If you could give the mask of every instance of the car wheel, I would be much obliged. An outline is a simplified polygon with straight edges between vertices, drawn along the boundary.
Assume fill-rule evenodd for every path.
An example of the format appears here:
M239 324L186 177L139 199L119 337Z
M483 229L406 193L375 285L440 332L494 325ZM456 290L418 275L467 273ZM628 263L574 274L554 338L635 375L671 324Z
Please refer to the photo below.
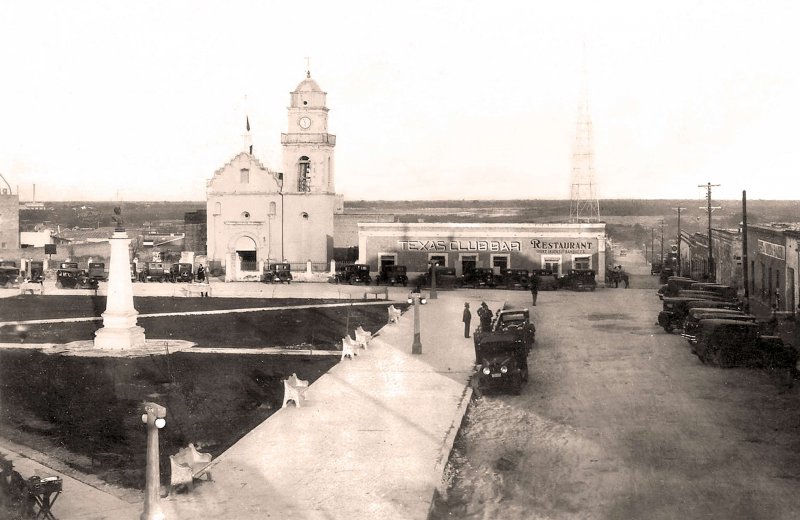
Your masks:
M663 326L664 330L668 333L672 333L674 329L674 326L671 322Z

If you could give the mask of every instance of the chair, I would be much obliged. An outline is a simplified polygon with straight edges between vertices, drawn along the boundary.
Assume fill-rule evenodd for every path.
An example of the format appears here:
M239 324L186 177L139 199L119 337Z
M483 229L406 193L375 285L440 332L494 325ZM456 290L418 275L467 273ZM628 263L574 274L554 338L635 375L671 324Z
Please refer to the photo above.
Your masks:
M368 342L372 337L372 333L364 330L362 326L358 325L360 326L355 329L355 340L364 350L368 350Z
M342 344L342 355L341 360L344 360L345 357L350 357L351 361L356 354L357 356L356 349L359 345L348 336L343 337Z
M174 455L170 456L171 477L170 478L170 491L173 492L177 487L185 485L189 491L193 490L193 479L202 477L204 474L209 482L212 480L211 474L208 468L212 459L212 455L208 453L202 453L196 450L193 443L189 443L187 447L181 449Z
M400 310L396 308L392 305L390 305L387 310L388 310L388 323L397 323L402 313Z
M284 385L284 396L282 408L286 407L289 401L293 401L296 407L300 407L301 403L305 401L304 395L309 386L308 380L300 380L294 372L290 377L283 381Z

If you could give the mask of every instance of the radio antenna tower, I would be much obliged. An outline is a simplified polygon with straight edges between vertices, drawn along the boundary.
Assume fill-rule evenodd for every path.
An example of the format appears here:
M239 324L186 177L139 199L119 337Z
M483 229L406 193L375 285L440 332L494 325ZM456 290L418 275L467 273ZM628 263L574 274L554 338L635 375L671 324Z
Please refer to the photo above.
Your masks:
M581 92L581 100L579 104L577 114L576 137L572 160L570 222L598 222L600 219L599 202L597 198L594 169L592 123L589 111L587 74L584 57L583 78Z

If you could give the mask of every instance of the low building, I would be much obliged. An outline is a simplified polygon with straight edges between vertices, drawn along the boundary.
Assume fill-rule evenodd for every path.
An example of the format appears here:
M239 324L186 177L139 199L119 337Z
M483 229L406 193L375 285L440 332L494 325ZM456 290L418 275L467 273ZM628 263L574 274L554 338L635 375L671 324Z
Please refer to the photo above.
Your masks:
M491 224L475 223L359 223L358 227L359 253L358 262L370 265L370 270L377 271L383 265L405 265L409 273L424 273L432 260L446 267L455 267L457 276L475 267L549 269L560 275L571 269L593 269L597 271L597 281L604 284L606 267L606 232L604 223Z
M748 255L750 279L750 297L769 307L776 306L778 311L797 311L797 272L800 267L800 251L798 251L798 237L800 237L800 223L774 223L763 225L748 225Z

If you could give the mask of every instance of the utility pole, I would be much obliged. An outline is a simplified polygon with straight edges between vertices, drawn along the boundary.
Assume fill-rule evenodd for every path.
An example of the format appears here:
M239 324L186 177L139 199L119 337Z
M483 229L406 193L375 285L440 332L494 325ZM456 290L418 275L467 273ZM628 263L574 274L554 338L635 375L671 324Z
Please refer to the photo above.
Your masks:
M672 208L677 211L677 221L678 227L677 238L678 262L677 275L682 277L681 244L681 211L687 209L682 207Z
M714 209L719 209L722 207L711 207L711 188L721 186L718 184L711 184L710 182L704 185L698 185L698 187L707 189L707 208L700 207L708 212L708 267L709 281L716 281L716 273L713 256L712 237L712 213Z
M662 268L663 270L664 264L663 249L664 231L664 227L665 223L664 219L661 219L659 225L660 223L661 233L661 241L660 239L661 247L660 260L661 262Z
M651 266L654 265L654 228L651 227L651 239L650 256Z
M743 190L742 195L742 267L744 291L744 311L749 313L749 281L748 260L748 239L746 200L746 190Z

